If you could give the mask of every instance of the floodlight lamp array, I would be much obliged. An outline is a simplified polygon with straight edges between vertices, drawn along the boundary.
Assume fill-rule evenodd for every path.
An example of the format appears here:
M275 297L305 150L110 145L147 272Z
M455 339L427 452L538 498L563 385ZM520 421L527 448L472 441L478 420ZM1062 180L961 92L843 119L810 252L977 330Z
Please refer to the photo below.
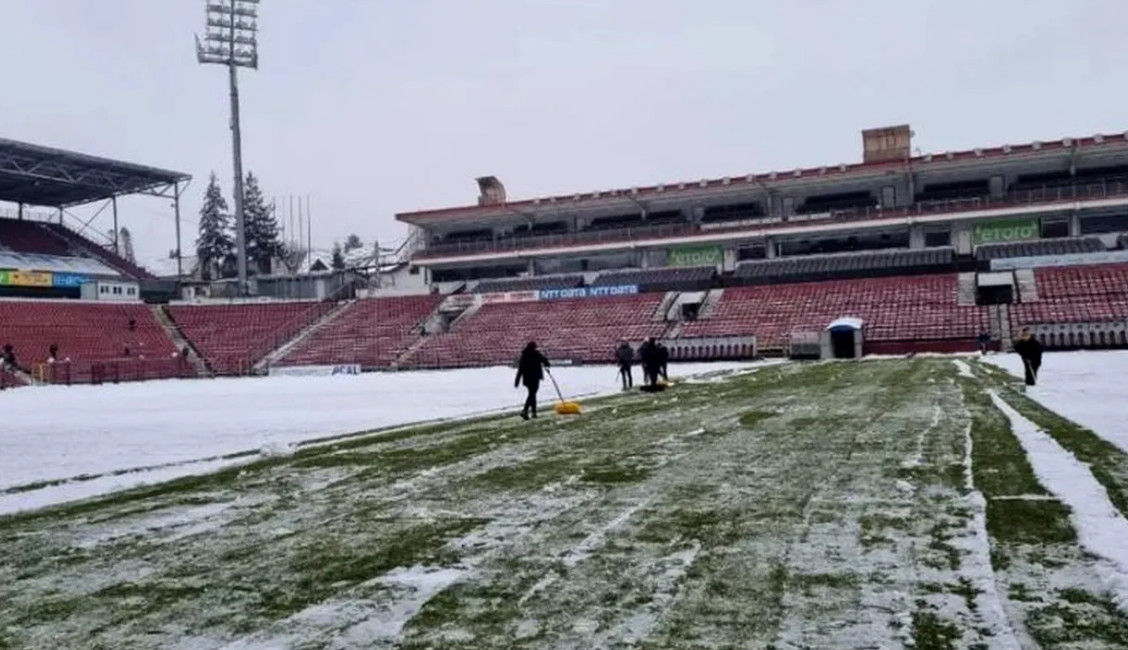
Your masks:
M209 0L206 6L206 30L202 36L196 36L197 54L199 62L238 66L256 69L258 63L257 38L258 0Z

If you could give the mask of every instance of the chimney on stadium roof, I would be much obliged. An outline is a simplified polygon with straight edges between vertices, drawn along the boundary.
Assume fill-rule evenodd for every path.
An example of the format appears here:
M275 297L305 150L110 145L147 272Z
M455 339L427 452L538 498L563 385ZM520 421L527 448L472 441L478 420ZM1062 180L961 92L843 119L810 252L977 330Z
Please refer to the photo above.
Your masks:
M893 126L862 130L863 144L863 163L906 161L911 157L913 133L909 124L904 124Z
M484 176L476 179L480 192L478 199L478 205L483 206L504 205L507 201L506 190L500 180L494 176Z

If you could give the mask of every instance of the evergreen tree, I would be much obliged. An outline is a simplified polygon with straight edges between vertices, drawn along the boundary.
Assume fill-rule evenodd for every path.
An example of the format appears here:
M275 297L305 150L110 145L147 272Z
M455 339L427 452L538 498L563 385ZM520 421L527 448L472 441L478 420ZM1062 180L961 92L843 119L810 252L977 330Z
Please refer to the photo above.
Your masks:
M359 236L354 233L348 235L343 246L343 251L346 253L363 248L363 243L359 237Z
M223 276L222 267L226 259L233 254L235 245L230 230L230 220L227 203L223 196L215 173L212 172L205 193L203 204L200 210L199 235L196 241L196 253L202 278L206 280L217 279L212 277L214 269L220 268L219 276Z
M275 206L266 204L256 176L249 172L244 183L244 199L243 206L248 268L264 274L270 273L272 261L284 255L284 251L280 239L279 229L274 210Z
M340 243L334 243L332 251L331 268L335 270L344 270L346 267L346 263Z

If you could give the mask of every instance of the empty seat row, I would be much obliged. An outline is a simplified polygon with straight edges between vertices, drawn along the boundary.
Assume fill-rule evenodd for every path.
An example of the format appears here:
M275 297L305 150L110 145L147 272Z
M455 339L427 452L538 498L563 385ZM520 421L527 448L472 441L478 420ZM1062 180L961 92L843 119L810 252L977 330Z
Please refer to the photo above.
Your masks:
M871 271L881 269L903 269L932 267L951 268L955 261L955 251L950 246L913 250L902 249L896 250L821 255L781 258L743 262L737 265L734 275L739 278L761 278L837 274Z
M998 259L1025 257L1052 256L1103 252L1106 248L1098 237L1080 237L1074 238L1042 239L1038 240L992 244L984 244L976 247L975 252L976 258L981 261L988 261Z
M755 335L761 348L781 348L792 332L819 331L837 318L851 316L863 319L865 336L871 341L913 341L954 339L967 340L988 329L987 308L957 305L958 280L955 274L939 276L861 279L785 285L764 285L726 289L711 316L684 325L682 337Z
M356 300L319 329L310 333L279 361L279 365L326 365L359 364L365 368L382 368L391 365L421 337L421 327L442 301L443 296L424 295Z
M314 323L335 307L335 303L303 301L287 302L258 302L242 304L212 305L178 305L168 307L168 313L216 374L243 374L268 354Z
M450 332L429 337L406 361L408 367L427 367L505 364L514 361L527 341L535 340L551 358L579 360L585 362L611 362L616 344L621 340L639 341L650 336L661 336L667 327L664 322L652 319L664 296L660 293L601 298L486 304L476 313L459 322Z
M712 281L716 274L716 268L712 266L699 266L697 267L680 267L641 269L625 271L617 271L602 273L592 282L592 286L611 286L634 285L640 286L659 285L694 284Z

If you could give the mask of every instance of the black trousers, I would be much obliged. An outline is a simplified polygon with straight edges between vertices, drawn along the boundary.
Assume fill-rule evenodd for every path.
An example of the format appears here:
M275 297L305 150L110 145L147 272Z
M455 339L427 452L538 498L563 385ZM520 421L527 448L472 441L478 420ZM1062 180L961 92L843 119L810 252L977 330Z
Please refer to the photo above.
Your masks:
M644 366L644 377L647 384L652 386L657 384L660 372L660 367L655 365L651 366Z
M1031 386L1036 385L1037 376L1041 363L1040 361L1033 361L1024 359L1024 368L1025 374L1024 379L1026 385Z
M629 365L621 364L619 368L619 372L624 390L633 387L633 376L632 367Z
M530 414L534 417L536 417L537 411L537 395L539 388L539 382L532 381L525 384L527 391L527 396L521 413L526 415Z

